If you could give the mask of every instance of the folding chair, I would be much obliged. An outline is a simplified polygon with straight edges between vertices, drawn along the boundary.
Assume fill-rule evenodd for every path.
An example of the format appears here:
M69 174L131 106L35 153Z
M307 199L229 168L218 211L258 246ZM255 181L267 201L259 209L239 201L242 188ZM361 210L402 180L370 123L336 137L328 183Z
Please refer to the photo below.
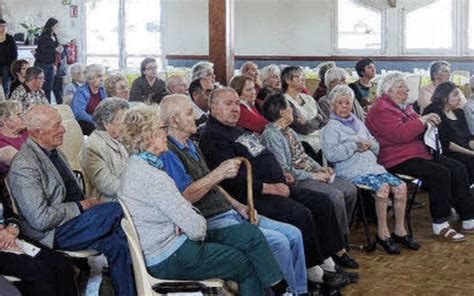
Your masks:
M169 280L154 278L148 273L143 256L143 252L139 241L138 234L134 225L131 215L123 201L119 197L119 201L124 213L124 217L121 222L122 227L127 237L131 254L137 291L137 295L144 296L166 295L168 293L201 292L206 295L226 295L226 293L223 280L217 279L212 279L201 281Z

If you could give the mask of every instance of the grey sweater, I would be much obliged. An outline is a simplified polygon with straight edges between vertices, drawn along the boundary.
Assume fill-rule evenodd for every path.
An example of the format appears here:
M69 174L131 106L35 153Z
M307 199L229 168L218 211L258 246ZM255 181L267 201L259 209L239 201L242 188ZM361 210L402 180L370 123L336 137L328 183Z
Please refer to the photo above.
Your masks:
M370 174L381 174L387 172L381 165L377 164L377 155L379 151L379 144L361 121L357 119L360 131L356 132L334 119L330 119L327 125L321 130L321 146L323 153L327 160L333 164L335 169L336 175L352 181L358 177ZM372 143L371 149L363 152L358 151L357 142L369 139Z
M142 159L133 155L128 161L122 173L120 183L118 196L126 205L130 212L137 230L146 260L149 266L149 259L158 257L174 246L182 237L176 234L176 227L179 227L187 238L197 241L204 240L206 233L206 222L205 218L197 213L189 202L185 200L175 185L174 181L164 172L152 166Z

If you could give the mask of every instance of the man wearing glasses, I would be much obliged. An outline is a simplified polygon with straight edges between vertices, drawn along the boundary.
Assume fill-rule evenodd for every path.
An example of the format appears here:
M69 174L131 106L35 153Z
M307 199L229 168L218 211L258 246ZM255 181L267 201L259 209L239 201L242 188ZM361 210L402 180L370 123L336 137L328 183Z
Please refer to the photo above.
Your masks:
M48 104L48 101L44 92L42 89L45 79L45 77L42 69L38 67L31 67L26 70L25 80L24 83L15 89L10 98L11 100L15 100L19 101L22 105L23 110L27 110L31 105L44 104Z

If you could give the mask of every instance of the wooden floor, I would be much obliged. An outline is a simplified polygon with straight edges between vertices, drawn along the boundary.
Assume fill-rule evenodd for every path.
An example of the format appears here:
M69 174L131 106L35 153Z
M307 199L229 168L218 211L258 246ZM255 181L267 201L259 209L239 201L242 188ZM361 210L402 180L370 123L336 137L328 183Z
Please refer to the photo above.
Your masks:
M381 295L385 296L402 295L474 295L474 235L466 235L466 241L457 244L438 241L432 233L427 194L421 193L416 198L426 204L422 209L413 209L412 216L415 237L422 245L421 251L412 251L402 248L402 254L397 256L389 255L379 248L374 253L365 253L356 250L350 251L358 261L361 267L358 271L361 278L360 283L351 285L343 290L343 295ZM353 232L351 242L363 242L362 223ZM375 235L375 226L371 224L371 232Z

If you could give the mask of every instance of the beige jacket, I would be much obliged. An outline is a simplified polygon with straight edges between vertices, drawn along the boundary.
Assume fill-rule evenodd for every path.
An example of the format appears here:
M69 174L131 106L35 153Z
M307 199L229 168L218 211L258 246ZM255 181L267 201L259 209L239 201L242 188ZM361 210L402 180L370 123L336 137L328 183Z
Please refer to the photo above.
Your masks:
M85 142L82 151L81 163L86 179L89 183L90 192L89 196L94 197L103 198L110 201L117 199L117 190L119 186L119 179L123 168L128 158L128 154L124 146L116 140L113 139L107 132L96 129Z

